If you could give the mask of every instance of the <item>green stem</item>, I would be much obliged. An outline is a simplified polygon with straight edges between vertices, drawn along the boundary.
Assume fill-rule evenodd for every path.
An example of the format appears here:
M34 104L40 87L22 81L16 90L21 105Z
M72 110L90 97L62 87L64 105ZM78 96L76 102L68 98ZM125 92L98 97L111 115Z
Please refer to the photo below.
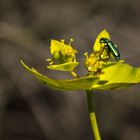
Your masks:
M93 135L95 139L96 140L101 140L101 139L98 127L95 114L93 106L93 101L92 96L93 98L93 94L92 90L88 90L86 91L87 93L87 99L89 114L90 119L92 130Z
M78 78L78 76L74 71L70 71L70 73L74 78Z

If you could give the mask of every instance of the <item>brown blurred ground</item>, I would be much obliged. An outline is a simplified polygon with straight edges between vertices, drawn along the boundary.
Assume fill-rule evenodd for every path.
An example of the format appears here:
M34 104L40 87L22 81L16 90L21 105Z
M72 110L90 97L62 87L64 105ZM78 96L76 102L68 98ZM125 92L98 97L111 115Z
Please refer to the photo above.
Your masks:
M66 74L54 72L46 69L47 62L44 60L50 56L49 51L50 39L66 39L67 42L72 36L75 40L73 46L82 53L78 53L78 59L82 62L84 58L82 55L86 50L91 51L94 40L98 33L105 28L110 32L112 39L118 46L122 56L126 61L134 66L140 66L140 18L139 1L121 0L110 0L106 1L100 0L96 1L88 0L73 0L69 1L63 0L54 0L50 1L44 0L26 0L22 1L14 0L1 0L0 3L0 140L79 140L92 139L92 137L87 112L85 93L80 91L68 92L64 92L56 91L44 86L22 68L19 62L21 58L27 63L43 73L56 78L69 78ZM140 86L134 86L124 91L119 91L113 92L107 91L103 92L99 91L95 91L95 108L100 129L103 140L140 140ZM84 66L80 65L79 70L80 75L85 74Z

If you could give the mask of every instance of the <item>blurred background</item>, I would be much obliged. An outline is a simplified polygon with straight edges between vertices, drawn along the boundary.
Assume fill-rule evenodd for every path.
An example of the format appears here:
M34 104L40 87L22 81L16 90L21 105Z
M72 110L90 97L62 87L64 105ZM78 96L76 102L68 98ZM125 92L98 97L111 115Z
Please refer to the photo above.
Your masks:
M107 29L110 34L112 39L118 47L121 53L122 58L128 63L134 66L140 66L140 14L139 1L135 0L110 0L106 1L100 0L96 1L92 0L72 0L68 1L64 0L26 0L22 1L16 0L0 0L0 140L86 140L92 140L91 130L88 115L86 100L86 96L84 91L74 91L64 92L53 90L48 87L43 85L36 79L34 77L24 70L19 61L21 59L30 66L34 67L39 71L47 75L52 78L59 79L71 78L67 73L55 72L46 69L47 64L46 58L50 57L49 51L49 47L51 39L65 39L67 43L71 37L74 38L73 46L79 51L78 56L78 61L83 62L83 53L86 51L92 51L93 42L100 31ZM140 84L129 88L123 91L95 91L94 100L95 109L101 134L103 140L140 140ZM85 71L82 63L78 68L79 75L84 75Z

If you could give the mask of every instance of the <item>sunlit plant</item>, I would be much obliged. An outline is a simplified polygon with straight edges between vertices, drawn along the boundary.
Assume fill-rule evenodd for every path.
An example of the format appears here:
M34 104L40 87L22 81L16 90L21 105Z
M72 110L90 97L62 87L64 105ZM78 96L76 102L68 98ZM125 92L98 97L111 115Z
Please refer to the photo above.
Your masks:
M92 130L95 140L101 140L100 134L99 131L97 124L96 117L93 106L93 91L98 89L99 90L110 90L123 89L129 86L136 84L140 82L140 68L135 68L125 63L122 59L119 51L116 45L111 41L109 33L105 30L103 30L97 37L93 46L93 49L90 55L86 51L83 55L85 56L85 60L83 60L83 66L84 64L86 71L87 69L87 73L85 76L79 77L77 73L73 70L78 66L79 63L76 59L76 54L79 52L71 46L73 39L71 39L69 43L65 44L64 40L59 41L55 40L51 40L50 51L52 58L48 58L47 60L50 64L46 68L53 70L65 71L69 72L72 76L73 78L69 80L70 79L64 80L60 80L52 79L44 75L43 75L33 68L29 68L21 59L21 63L24 67L27 70L36 77L44 84L52 88L59 90L85 90L87 95L87 101L89 113L89 116Z

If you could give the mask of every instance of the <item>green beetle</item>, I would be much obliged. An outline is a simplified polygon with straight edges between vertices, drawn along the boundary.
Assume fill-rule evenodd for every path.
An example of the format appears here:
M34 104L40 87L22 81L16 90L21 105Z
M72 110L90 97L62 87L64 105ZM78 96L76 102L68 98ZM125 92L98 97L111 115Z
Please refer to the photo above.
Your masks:
M100 43L104 43L107 48L108 48L109 52L113 55L117 62L118 61L120 60L120 53L117 47L116 46L113 42L106 38L101 38L100 41Z

